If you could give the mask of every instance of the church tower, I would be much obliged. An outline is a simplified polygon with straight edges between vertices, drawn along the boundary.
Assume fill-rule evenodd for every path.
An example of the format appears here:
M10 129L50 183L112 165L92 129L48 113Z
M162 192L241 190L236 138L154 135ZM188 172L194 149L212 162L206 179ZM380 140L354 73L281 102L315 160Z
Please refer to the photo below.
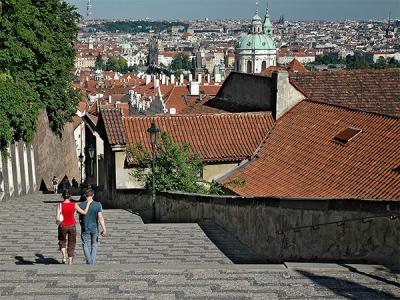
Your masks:
M276 47L272 38L273 27L270 18L268 4L267 7L266 14L263 21L258 13L258 3L257 1L256 13L252 20L251 30L248 34L241 37L237 43L235 49L235 60L236 62L235 71L245 73L259 73L270 66L276 66Z

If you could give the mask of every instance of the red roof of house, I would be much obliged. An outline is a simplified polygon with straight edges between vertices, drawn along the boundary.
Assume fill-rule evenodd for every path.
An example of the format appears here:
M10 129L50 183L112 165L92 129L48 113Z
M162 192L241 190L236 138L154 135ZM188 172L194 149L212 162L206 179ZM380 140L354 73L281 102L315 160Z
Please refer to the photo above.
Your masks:
M82 124L83 121L81 117L77 116L73 116L72 119L72 123L74 131L78 126Z
M290 82L309 99L320 102L364 111L393 116L400 117L400 86L399 82L400 74L400 68L395 69L371 70L352 70L334 71L312 72L300 74L290 74Z
M181 144L188 143L192 151L199 154L203 161L209 162L218 161L241 161L251 156L274 125L274 120L271 113L261 113L220 114L163 116L149 117L134 117L124 118L126 134L128 143L133 144L139 143L150 149L149 140L147 130L150 126L151 122L155 122L156 126L162 130L167 131L174 142Z
M288 65L287 67L288 71L291 71L301 73L307 73L309 72L295 57Z
M324 197L370 199L400 199L400 175L399 171L400 161L400 119L333 106L305 100L301 102L277 121L274 129L266 140L258 155L259 157L220 182L239 195L306 197ZM361 129L360 133L356 135L346 144L332 140L339 134L349 137L342 131L348 127ZM234 182L242 183L235 186Z
M309 72L295 57L288 65L287 67L279 66L271 66L265 69L260 72L260 75L267 76L271 76L274 71L286 71L298 73L305 73Z
M127 141L122 115L120 109L112 109L100 109L101 115L101 119L103 120L105 131L108 141L110 145L126 145Z
M174 86L169 92L164 95L165 104L168 109L172 108L176 108L176 113L180 114L186 108L193 105L199 100L200 96L191 96L190 93L189 86L185 85L186 86ZM215 96L218 92L221 86L209 85L210 86L202 85L199 88L202 97L206 96L211 95Z

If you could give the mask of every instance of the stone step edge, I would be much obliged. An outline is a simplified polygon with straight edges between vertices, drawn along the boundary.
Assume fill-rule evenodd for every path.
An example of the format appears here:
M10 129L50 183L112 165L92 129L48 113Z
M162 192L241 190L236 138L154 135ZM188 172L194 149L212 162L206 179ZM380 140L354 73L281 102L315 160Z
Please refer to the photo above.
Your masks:
M341 271L346 272L351 271L355 272L360 271L376 272L375 271L400 273L400 266L366 265L368 264L345 264L323 263L300 263L286 262L282 264L228 264L224 265L206 264L127 264L123 265L115 264L104 264L91 266L82 264L70 265L65 265L51 264L47 265L43 264L29 265L0 265L0 271L14 271L37 270L66 270L71 271L75 270L80 271L143 271L166 270L203 270L250 271L255 272L260 271L264 272L269 271L305 271L309 270L316 271Z

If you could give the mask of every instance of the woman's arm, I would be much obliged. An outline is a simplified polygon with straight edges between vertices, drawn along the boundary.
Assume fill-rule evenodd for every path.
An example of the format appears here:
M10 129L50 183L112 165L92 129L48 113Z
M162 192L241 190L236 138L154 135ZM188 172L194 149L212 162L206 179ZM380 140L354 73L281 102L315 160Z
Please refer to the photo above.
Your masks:
M75 206L75 210L81 214L84 215L86 215L88 211L89 207L92 202L91 200L86 206L85 210L82 210L76 202Z
M57 205L56 214L56 222L60 221L59 220L60 214L61 213L60 209L60 205Z

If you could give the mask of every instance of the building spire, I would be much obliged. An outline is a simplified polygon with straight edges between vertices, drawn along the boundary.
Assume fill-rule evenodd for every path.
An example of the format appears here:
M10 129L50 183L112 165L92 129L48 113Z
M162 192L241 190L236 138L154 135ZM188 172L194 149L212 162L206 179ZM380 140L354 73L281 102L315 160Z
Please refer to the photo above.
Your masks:
M269 4L268 0L266 2L266 15L269 15Z
M259 13L259 4L258 0L256 2L256 15L260 14Z

